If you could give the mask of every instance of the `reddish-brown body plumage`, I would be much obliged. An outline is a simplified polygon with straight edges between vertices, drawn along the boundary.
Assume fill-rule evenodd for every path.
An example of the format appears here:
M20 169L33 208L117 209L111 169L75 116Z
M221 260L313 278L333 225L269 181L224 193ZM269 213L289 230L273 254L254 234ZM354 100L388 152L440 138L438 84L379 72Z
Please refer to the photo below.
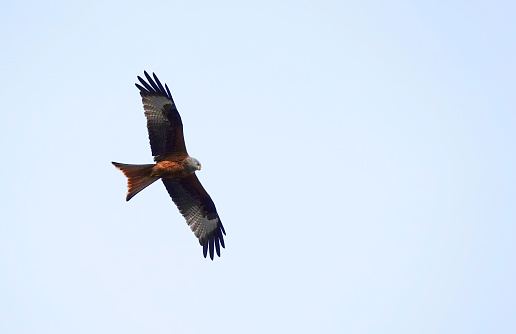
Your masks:
M189 156L168 156L163 159L165 160L160 161L154 165L151 172L151 176L159 177L174 178L180 178L188 176L190 174L186 168L185 159ZM175 160L167 160L172 158Z

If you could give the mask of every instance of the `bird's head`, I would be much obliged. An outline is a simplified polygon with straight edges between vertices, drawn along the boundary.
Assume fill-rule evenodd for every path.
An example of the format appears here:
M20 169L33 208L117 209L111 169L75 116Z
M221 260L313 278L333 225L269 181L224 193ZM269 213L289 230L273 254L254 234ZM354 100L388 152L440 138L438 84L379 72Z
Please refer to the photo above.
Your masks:
M200 162L197 159L190 157L188 158L187 159L187 169L189 173L193 173L196 171L201 170L201 166Z

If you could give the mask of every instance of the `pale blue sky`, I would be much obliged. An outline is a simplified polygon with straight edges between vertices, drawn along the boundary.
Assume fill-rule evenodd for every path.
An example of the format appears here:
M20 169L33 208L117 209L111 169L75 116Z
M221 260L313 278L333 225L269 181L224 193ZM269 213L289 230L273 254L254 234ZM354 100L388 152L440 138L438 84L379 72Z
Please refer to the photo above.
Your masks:
M509 1L262 1L258 2L228 1L88 1L24 1L4 3L0 12L2 122L0 126L1 175L0 238L0 333L429 333L516 333L516 158L516 5ZM145 70L156 73L170 88L183 119L187 149L204 164L198 176L214 200L227 230L226 248L214 262L202 258L202 250L160 182L125 203L126 180L109 162L144 163L152 162L140 97L133 82Z

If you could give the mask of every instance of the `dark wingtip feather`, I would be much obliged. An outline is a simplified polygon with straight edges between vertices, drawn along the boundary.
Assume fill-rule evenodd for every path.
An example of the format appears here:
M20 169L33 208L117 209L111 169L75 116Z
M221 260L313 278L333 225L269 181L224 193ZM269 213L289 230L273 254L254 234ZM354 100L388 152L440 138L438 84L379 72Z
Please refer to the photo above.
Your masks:
M136 83L135 82L135 86L140 90L140 92L147 94L149 93L145 88L140 85Z
M223 235L224 234L220 233L220 243L223 248L225 248L225 245Z
M140 89L141 93L146 94L155 94L162 95L168 98L173 101L173 99L169 89L167 85L163 86L160 81L156 74L154 72L152 77L144 70L144 74L147 80L147 81L139 76L137 76L138 79L143 86L136 84L137 88Z
M144 80L139 76L137 77L140 82L146 89L147 93L152 93L154 92L152 87Z
M145 71L145 75L148 81L148 82L152 87L156 93L159 92L159 88L154 81L150 75L146 72Z
M207 256L208 244L207 242L204 242L202 246L203 246L203 253L205 259Z
M171 98L172 100L172 96L168 87L166 83L165 86L167 93L170 99Z
M167 95L167 93L159 80L155 73L153 73L153 77L155 81L158 86L159 90L166 95Z
M147 71L144 70L144 74L147 79L150 77Z
M215 240L216 253L220 258L220 236L219 238L220 232L216 233L218 234L217 236L217 240Z
M213 260L214 254L214 242L215 238L211 238L209 241L209 251L211 260Z
M225 248L225 244L224 237L225 233L224 229L222 225L219 220L219 224L218 228L213 231L205 238L199 239L199 243L203 248L203 254L206 259L208 252L212 261L214 258L215 252L219 258L220 257L221 249L220 247Z

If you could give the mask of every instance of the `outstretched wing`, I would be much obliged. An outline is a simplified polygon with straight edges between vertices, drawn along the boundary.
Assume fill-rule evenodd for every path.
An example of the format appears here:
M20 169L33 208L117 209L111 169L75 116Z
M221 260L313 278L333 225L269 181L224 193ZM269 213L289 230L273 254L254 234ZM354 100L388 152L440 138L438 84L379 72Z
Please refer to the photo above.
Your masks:
M213 261L214 249L220 258L220 246L225 247L223 236L226 234L223 226L218 215L214 204L210 197L201 184L195 173L183 178L174 179L168 178L163 178L162 180L169 194L183 216L203 247L203 253L206 258L209 249L210 257Z
M147 121L147 126L152 153L155 161L159 161L166 155L176 154L179 155L187 154L183 134L183 127L181 119L167 85L163 86L156 75L153 72L153 79L145 70L144 72L147 82L138 75L138 79L143 86L135 84L140 91Z

